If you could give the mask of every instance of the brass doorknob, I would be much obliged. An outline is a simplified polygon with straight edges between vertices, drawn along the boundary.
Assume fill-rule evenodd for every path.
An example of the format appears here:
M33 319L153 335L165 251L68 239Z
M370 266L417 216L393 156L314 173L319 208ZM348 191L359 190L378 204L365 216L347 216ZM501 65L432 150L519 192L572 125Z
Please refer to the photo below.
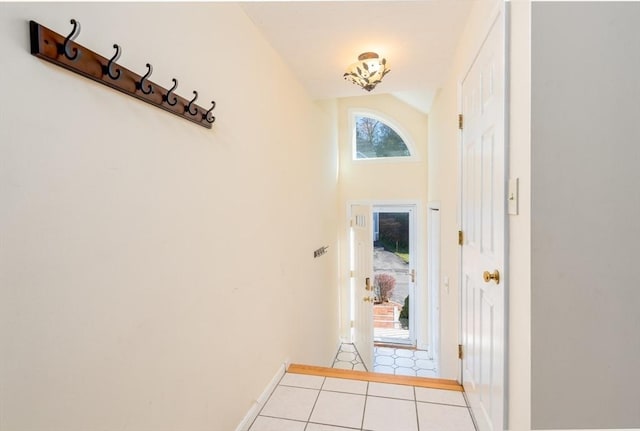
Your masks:
M373 298L371 297L367 297L369 296L363 298L364 303L365 302L373 302Z
M500 274L498 270L494 270L493 274L488 271L484 271L483 276L484 282L488 283L492 280L494 280L498 285L500 281Z

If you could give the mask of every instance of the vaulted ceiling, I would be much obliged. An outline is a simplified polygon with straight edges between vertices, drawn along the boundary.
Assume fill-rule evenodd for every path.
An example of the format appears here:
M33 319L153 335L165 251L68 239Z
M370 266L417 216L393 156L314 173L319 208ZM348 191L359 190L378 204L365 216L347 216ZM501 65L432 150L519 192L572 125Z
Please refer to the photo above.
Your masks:
M265 1L242 3L242 7L273 47L290 67L313 98L323 99L380 94L392 94L424 112L428 112L433 98L448 76L457 44L474 0L439 0L381 1L298 1L276 2ZM344 80L342 76L347 66L357 60L358 54L372 50L388 60L391 71L377 87L370 93Z

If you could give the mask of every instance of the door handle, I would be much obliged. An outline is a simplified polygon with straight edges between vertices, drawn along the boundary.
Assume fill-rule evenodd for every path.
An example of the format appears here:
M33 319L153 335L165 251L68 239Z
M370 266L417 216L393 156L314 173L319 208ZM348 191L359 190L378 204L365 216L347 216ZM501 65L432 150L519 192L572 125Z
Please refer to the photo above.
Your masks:
M372 290L371 283L371 281L370 277L366 277L365 282L365 290L370 291Z
M484 282L488 283L492 280L494 280L498 285L500 282L500 274L498 270L496 269L492 274L488 271L484 271L483 276Z
M375 298L370 297L366 296L368 297L364 297L363 300L365 302L373 302L373 299Z

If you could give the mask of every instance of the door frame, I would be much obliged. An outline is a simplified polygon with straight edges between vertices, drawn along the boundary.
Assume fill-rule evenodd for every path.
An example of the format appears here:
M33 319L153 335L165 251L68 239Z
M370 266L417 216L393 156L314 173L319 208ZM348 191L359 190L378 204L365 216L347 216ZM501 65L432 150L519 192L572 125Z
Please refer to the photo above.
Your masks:
M429 352L436 365L436 369L440 369L441 332L440 307L440 276L441 254L441 226L440 201L428 203L427 226L427 267L426 271L427 279L427 286L429 310Z
M365 200L350 200L346 201L345 228L346 238L349 239L349 221L351 217L351 205L367 204L373 207L380 206L392 206L396 207L411 206L415 208L414 220L416 225L414 229L415 235L416 279L415 286L421 285L422 289L416 289L416 304L421 303L414 313L428 314L427 301L426 271L427 267L425 254L426 246L426 227L425 202L418 200L382 200L369 199ZM347 303L343 308L346 317L343 321L343 332L347 340L351 339L349 330L353 316L353 303L354 299L351 294L349 271L349 263L351 250L347 240L344 250L346 256L341 261L345 268L343 276L345 293L342 297ZM422 325L416 325L416 348L422 350L430 350L431 330L426 319Z

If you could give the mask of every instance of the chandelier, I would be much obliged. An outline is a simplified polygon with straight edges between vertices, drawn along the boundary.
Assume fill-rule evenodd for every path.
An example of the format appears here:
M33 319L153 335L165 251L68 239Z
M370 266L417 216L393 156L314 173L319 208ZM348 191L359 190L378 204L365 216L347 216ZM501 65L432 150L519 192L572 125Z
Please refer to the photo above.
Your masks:
M344 75L344 79L360 86L367 91L371 91L376 85L380 83L382 79L390 70L387 66L386 58L380 59L377 53L370 52L366 52L358 55L358 61L350 65Z

